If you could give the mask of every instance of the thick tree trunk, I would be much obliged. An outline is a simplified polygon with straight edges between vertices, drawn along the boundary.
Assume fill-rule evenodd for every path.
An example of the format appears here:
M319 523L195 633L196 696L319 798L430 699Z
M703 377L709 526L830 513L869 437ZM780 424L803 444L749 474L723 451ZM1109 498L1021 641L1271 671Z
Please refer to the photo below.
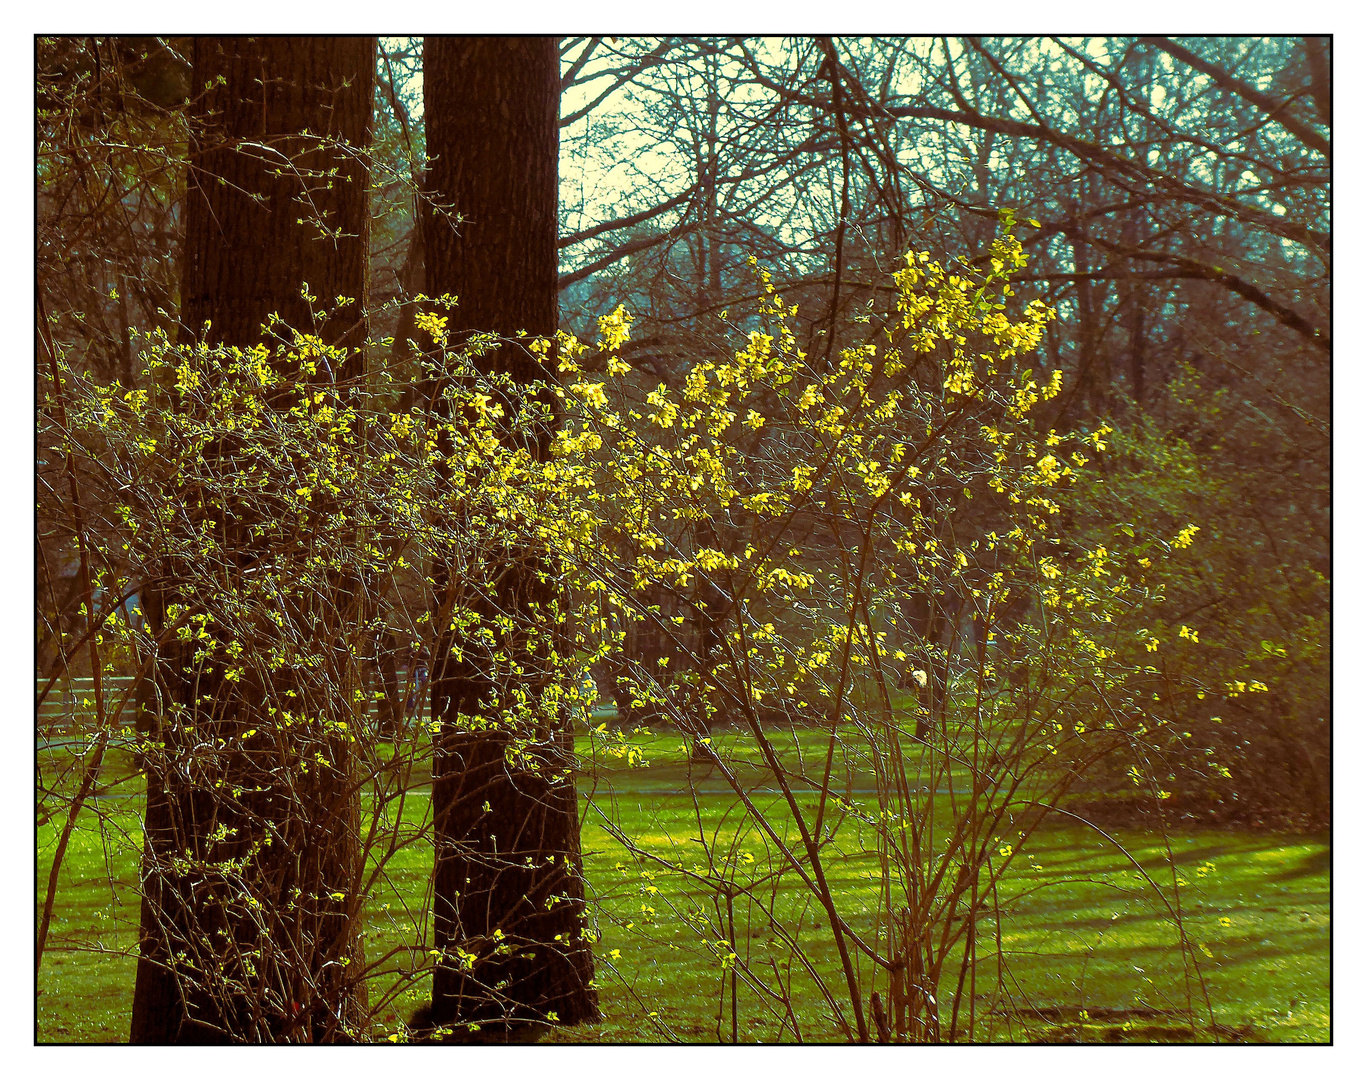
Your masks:
M147 721L165 750L145 758L148 783L140 944L131 1029L133 1043L176 1043L338 1040L365 1012L359 946L353 886L359 881L359 805L346 742L332 747L334 768L313 770L306 784L283 790L289 770L241 753L196 759L206 734L235 741L248 726L269 727L263 700L285 688L229 684L218 671L187 677L188 654L162 657L157 679L164 707ZM193 86L202 93L194 113L187 199L182 325L193 337L248 347L262 341L261 326L275 312L290 326L354 349L333 376L341 383L362 375L368 239L367 164L375 51L374 37L209 38L195 39ZM146 608L153 630L164 627L167 605L180 597L173 569L161 589L148 589ZM223 530L245 545L246 523L229 521ZM316 314L299 292L304 281L319 301ZM340 295L356 302L328 315Z
M354 347L365 340L361 303L367 280L369 220L367 147L371 124L375 40L367 37L287 37L231 38L196 38L194 85L198 88L222 75L226 82L206 90L197 111L187 190L181 323L198 340L205 322L212 321L208 341L248 345L260 341L260 326L273 311L294 329L311 329L315 312L300 292L304 281L322 309L330 309L339 295L359 301L321 322L322 337L332 343Z
M507 551L486 605L510 616L517 627L481 658L468 640L458 663L449 631L438 643L433 675L433 717L441 722L434 766L436 944L447 953L435 973L430 1023L459 1025L457 1036L501 1041L548 1023L571 1024L598 1018L591 950L586 936L578 809L572 772L572 737L553 717L537 717L528 731L508 728L471 734L463 717L497 717L509 694L523 691L535 702L546 679L544 649L531 641L540 609L555 600L555 569L543 553ZM456 344L473 331L554 336L558 320L558 52L553 38L439 37L425 40L424 80L430 196L462 220L434 213L424 225L428 295L459 297L449 321ZM514 341L478 360L486 371L506 373L521 385L555 377L536 356ZM522 442L538 459L546 456L552 428L544 424Z

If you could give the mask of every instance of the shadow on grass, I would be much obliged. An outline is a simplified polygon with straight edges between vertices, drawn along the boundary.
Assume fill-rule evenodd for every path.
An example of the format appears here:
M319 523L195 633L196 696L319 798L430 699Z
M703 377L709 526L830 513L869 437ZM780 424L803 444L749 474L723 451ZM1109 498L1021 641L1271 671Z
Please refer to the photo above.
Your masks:
M1325 832L1315 836L1315 842L1326 844L1325 848L1308 854L1294 865L1287 867L1278 873L1270 876L1271 880L1280 882L1326 874L1332 869L1332 849L1329 845L1329 834Z

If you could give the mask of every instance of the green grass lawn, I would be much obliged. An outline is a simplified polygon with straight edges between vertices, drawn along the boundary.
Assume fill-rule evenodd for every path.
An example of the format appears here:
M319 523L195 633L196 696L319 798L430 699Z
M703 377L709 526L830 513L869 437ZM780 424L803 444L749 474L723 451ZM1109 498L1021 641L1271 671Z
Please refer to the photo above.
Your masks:
M1003 918L980 927L976 984L959 995L962 1014L973 1008L979 1040L1154 1041L1223 1040L1322 1042L1329 1040L1329 838L1198 830L1173 833L1171 865L1162 837L1129 830L1111 833L1170 892L1177 877L1188 937L1198 951L1199 977L1183 962L1172 923L1140 874L1110 842L1080 824L1062 824L1039 831L1018 858L999 899ZM704 837L744 872L760 873L768 860L762 836L747 825L734 794L716 777L689 764L676 735L635 738L651 765L636 769L610 758L598 767L582 835L592 910L602 938L596 947L603 1023L549 1035L551 1041L729 1041L733 1035L727 973L685 912L699 909L717 918L712 895L647 858L632 857L612 835L608 821L632 836L643 854L688 866ZM131 777L87 811L68 851L38 991L38 1041L93 1042L126 1040L135 966L140 783ZM386 986L396 996L379 1010L377 1035L391 1033L427 996L424 978L402 976L430 938L425 918L431 847L418 842L392 857L367 909L367 957L396 951L371 995L373 1004ZM773 900L816 968L840 996L839 965L814 903L788 877ZM828 871L843 916L861 932L871 924L877 893L872 861L831 852ZM787 953L757 910L741 902L729 933L743 962L758 972L782 971ZM805 1040L839 1038L816 984L799 970L790 984L794 1017ZM778 1038L782 1013L740 982L735 1033L744 1043ZM756 784L755 801L774 800L742 739L721 736L740 773ZM37 885L41 905L58 828L53 822L38 828ZM422 821L429 793L422 787L411 794L404 821ZM820 757L822 736L801 735L790 751ZM957 988L946 979L939 994L946 1026ZM114 754L106 776L132 775L125 757ZM1197 1030L1188 1027L1188 1005L1196 1005Z

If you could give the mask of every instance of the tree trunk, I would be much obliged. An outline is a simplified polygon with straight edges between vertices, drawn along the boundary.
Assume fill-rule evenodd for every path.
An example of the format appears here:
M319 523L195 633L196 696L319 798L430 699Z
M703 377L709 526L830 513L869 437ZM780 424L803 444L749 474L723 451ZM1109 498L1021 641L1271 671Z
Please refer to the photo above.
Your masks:
M339 295L362 299L367 280L369 219L367 162L362 156L370 137L376 39L365 37L208 38L195 39L195 87L222 76L227 82L205 91L196 114L187 195L181 323L197 339L206 320L212 321L208 341L247 345L261 340L260 327L274 311L292 328L310 329L315 313L300 292L305 281L323 308L331 308ZM349 347L363 343L367 328L357 303L320 322L324 340ZM336 231L336 238L322 235L319 224ZM343 150L335 140L344 140L354 152ZM340 175L334 180L325 174L335 167Z
M360 975L357 907L359 804L347 743L334 746L333 768L313 769L307 785L284 791L277 760L263 765L245 753L214 753L208 766L194 756L206 736L239 741L248 727L270 728L263 699L288 687L241 687L208 670L187 678L188 651L173 646L161 659L157 680L163 702L186 710L179 718L165 706L148 721L165 750L144 758L148 784L140 941L131 1030L134 1044L340 1040L363 1019L366 1006ZM192 115L182 312L183 329L212 343L248 347L262 341L261 325L275 312L290 326L352 349L340 371L313 376L345 383L362 375L368 245L367 163L376 40L372 37L210 38L195 39L193 87L202 93ZM179 594L174 569L161 587L146 592L148 622L159 635ZM247 553L247 522L228 521L223 530ZM319 301L316 314L300 293L304 282ZM339 295L356 301L333 314ZM215 450L231 469L231 451Z
M516 627L480 660L468 639L457 662L449 630L439 639L433 674L433 717L441 722L434 765L436 945L448 953L435 971L431 1023L460 1025L456 1037L500 1041L549 1023L571 1024L598 1018L591 950L585 932L584 894L570 732L553 716L537 716L533 730L500 729L472 735L461 717L497 716L510 693L525 691L532 702L550 675L533 639L538 609L556 597L555 569L543 553L510 551L501 556L488 606L511 616ZM462 219L432 213L424 227L428 294L455 294L460 303L450 314L453 344L475 331L554 336L558 320L558 51L551 38L438 37L425 40L424 79L430 196ZM518 343L508 342L477 360L484 371L505 373L520 385L554 378L552 371ZM520 440L537 459L547 455L552 426L545 424ZM450 408L439 394L433 398L438 411ZM436 568L439 595L447 571ZM457 948L473 961L452 959Z

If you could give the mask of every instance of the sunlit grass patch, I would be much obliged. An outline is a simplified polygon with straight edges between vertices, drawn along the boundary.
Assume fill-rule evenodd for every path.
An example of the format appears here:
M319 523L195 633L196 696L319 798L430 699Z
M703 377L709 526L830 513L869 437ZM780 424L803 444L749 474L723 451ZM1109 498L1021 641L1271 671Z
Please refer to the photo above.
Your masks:
M980 1038L1010 1041L1327 1041L1329 1033L1328 836L1298 837L1199 830L1162 837L1126 830L1111 833L1141 868L1097 832L1072 822L1043 829L1033 837L999 890L1000 922L989 918L979 926L976 988L941 985L941 1001L975 1009ZM650 768L604 771L591 805L585 804L582 840L592 913L602 937L595 948L604 1023L552 1032L552 1041L728 1041L733 1031L716 949L682 913L710 909L715 894L661 863L689 866L703 834L743 880L764 880L775 859L772 843L747 823L734 794L707 779L696 798L681 786L690 767L676 737L651 736L658 754ZM126 1041L136 960L139 781L129 780L92 807L71 840L38 987L39 1040L67 1042ZM386 958L372 996L379 1031L392 1031L426 999L428 982L414 958L429 940L431 844L421 837L392 856L367 907L367 958ZM733 946L748 965L791 974L792 1005L805 1039L838 1039L826 1004L760 909L738 906ZM832 975L838 963L818 904L788 876L770 899L784 926L823 974ZM869 925L879 903L874 861L830 851L827 870L843 914L855 928ZM741 986L736 1028L740 1041L771 1041L784 1033L780 1007ZM1176 893L1200 974L1183 964L1173 923L1144 874ZM41 904L58 821L39 828L37 886ZM431 793L421 788L409 793L405 822L427 820ZM633 858L604 826L604 815L656 861Z

